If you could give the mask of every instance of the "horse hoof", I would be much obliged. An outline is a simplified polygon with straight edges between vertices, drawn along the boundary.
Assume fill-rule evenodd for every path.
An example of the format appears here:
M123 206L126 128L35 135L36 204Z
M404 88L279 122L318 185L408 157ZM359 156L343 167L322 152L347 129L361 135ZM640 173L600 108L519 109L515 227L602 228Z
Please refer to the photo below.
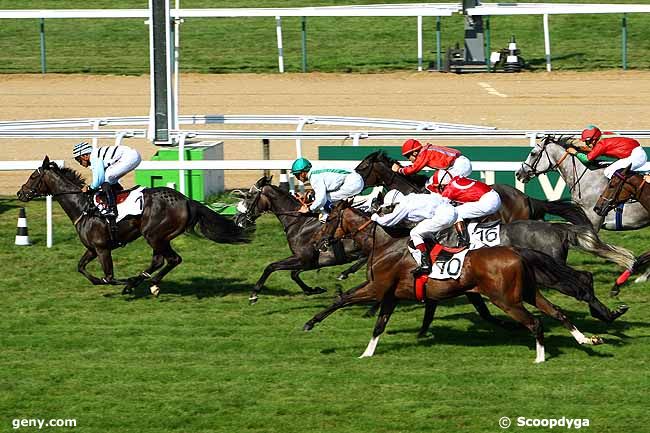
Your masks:
M595 336L591 336L590 339L592 345L599 345L604 343L604 341L600 336L594 335Z
M307 332L313 329L314 325L313 323L307 322L303 327L303 331Z
M337 280L341 281L346 279L349 277L345 274L340 274L337 278Z
M154 285L150 287L150 291L151 293L154 297L158 297L158 296L160 292L160 288L156 285Z
M258 301L258 296L256 295L250 295L248 299L250 305L253 305L257 303Z

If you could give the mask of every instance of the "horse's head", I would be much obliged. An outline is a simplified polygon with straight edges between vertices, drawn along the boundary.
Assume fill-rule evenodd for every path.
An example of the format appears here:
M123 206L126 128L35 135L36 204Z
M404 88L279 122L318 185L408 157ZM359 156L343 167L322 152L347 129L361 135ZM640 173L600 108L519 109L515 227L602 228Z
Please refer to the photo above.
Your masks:
M394 161L388 157L384 151L379 150L368 154L359 164L355 169L364 180L364 184L368 187L373 186L382 185L387 173L390 174L390 167Z
M43 161L42 166L38 168L31 174L26 183L22 185L17 194L18 199L24 202L30 201L31 199L47 195L51 193L51 191L46 180L49 175L48 172L58 168L57 164L50 161L48 156L46 156Z
M593 209L595 213L600 216L604 216L618 205L636 197L637 189L642 180L641 176L634 176L630 169L631 165L626 168L616 171L613 175L604 191L601 194Z
M350 204L346 200L342 200L335 205L330 212L322 228L314 234L313 240L319 251L324 252L328 249L331 244L343 238L349 233L345 231L343 221L344 223L344 214L345 210L350 208Z
M561 150L571 146L573 141L571 137L556 137L552 135L546 135L539 143L535 143L527 158L515 175L519 181L526 183L535 177L556 169L562 160L562 156L565 152Z
M256 220L259 216L270 208L268 201L263 192L264 189L271 186L272 177L263 176L244 194L242 199L237 205L237 213L234 220L237 225L244 228L254 225Z

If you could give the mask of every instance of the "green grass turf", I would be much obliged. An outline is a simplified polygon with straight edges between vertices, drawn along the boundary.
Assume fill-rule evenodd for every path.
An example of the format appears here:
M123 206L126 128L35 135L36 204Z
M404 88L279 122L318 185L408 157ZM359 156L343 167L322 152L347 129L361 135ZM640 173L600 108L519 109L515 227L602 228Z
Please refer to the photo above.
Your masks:
M330 72L373 72L404 69L413 71L417 66L416 18L328 18L310 17L307 21L307 42L308 70ZM141 19L47 19L46 25L47 70L53 73L79 73L139 74L148 73L148 30ZM277 55L274 18L229 18L223 19L187 18L182 26L180 63L182 72L277 72ZM554 15L550 17L550 26L553 69L558 70L587 70L621 68L621 14L594 14L590 15ZM3 20L0 29L0 73L40 72L39 20ZM542 16L495 16L490 19L491 33L491 49L506 48L512 33L516 36L522 54L534 70L545 70ZM143 0L0 0L0 9L95 8L146 8L148 3ZM633 70L650 68L650 14L629 14L628 19L628 67ZM182 8L219 7L291 7L378 3L372 0L328 1L286 0L182 0ZM301 18L283 18L285 70L289 72L301 72ZM463 46L463 16L457 15L442 18L442 51L459 43ZM435 18L424 18L424 62L435 62ZM410 0L388 0L384 3L404 3ZM593 3L608 3L610 0L593 0ZM623 3L644 3L637 0L627 0ZM581 3L575 0L563 2Z
M266 264L289 255L280 225L271 216L261 218L253 244L242 246L220 245L184 234L173 243L185 261L163 281L160 298L121 296L117 287L93 287L75 270L82 249L70 222L56 203L54 248L45 248L44 201L26 204L32 247L13 246L19 202L8 198L0 200L0 276L2 295L0 320L0 431L11 431L12 418L76 418L76 432L298 432L497 432L500 416L539 418L589 418L591 432L648 432L647 407L650 308L647 284L625 286L620 300L632 305L629 313L610 327L590 317L584 304L554 293L549 294L587 335L598 333L607 343L597 347L579 347L561 325L545 317L547 363L534 365L534 340L526 331L506 331L483 322L463 298L441 305L432 329L434 336L420 341L415 337L423 311L418 304L402 304L394 314L373 358L358 360L370 337L375 320L363 317L364 306L341 310L307 334L301 325L329 303L337 285L334 279L341 267L304 274L307 283L329 288L326 294L305 298L285 271L272 275L257 305L248 306L247 295ZM595 272L597 292L610 307L618 303L606 296L617 271L599 259L572 253L570 263ZM115 253L117 275L123 277L137 273L149 263L150 251L142 240ZM647 230L621 234L605 232L604 239L629 247L638 253L650 247ZM362 279L359 274L341 286L346 289ZM548 431L542 428L512 428L507 431ZM505 316L491 305L494 314Z

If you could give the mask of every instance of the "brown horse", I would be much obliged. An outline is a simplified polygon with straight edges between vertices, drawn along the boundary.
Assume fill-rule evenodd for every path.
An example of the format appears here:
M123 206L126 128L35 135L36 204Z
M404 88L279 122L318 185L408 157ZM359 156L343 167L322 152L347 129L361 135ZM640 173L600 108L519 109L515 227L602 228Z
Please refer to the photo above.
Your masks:
M650 216L650 187L648 187L643 175L637 173L630 170L630 165L624 169L616 171L599 197L593 209L596 214L603 217L619 205L634 200L641 204L646 211ZM617 296L620 292L620 287L625 284L630 275L646 270L650 261L650 250L640 255L632 266L618 277L611 290L611 296Z
M125 218L118 223L118 239L122 245L129 243L142 235L153 250L152 264L139 275L125 280L114 279L111 250L117 246L111 241L107 220L100 215L92 202L93 195L82 191L85 181L77 172L68 168L60 168L46 156L41 167L34 171L26 182L17 193L19 199L26 202L36 197L51 195L57 200L74 225L80 239L86 250L78 264L78 271L82 274L94 285L115 285L124 284L123 294L127 293L146 280L151 280L150 292L157 296L159 290L158 285L163 277L182 261L181 257L172 249L170 241L186 231L192 231L197 224L205 237L217 243L241 243L250 241L248 232L238 227L231 220L220 215L199 203L170 188L150 188L143 191L142 214ZM104 275L101 279L89 273L85 268L95 257L99 259Z
M535 272L563 272L568 267L541 253L531 250L506 247L493 247L468 251L458 279L437 280L429 279L426 290L426 298L434 302L455 297L470 292L478 293L489 298L491 302L532 332L536 340L536 364L545 360L543 341L544 336L541 322L525 309L523 302L536 306L539 310L562 323L580 344L599 344L603 341L598 337L587 338L573 325L563 313L540 293L536 286ZM334 209L320 233L320 239L332 239L352 238L369 257L368 280L364 285L344 293L329 307L317 314L303 328L309 330L336 310L349 305L374 301L381 301L381 309L373 332L373 336L361 357L372 356L398 300L415 300L412 271L417 265L408 252L405 238L396 239L360 212L341 203Z

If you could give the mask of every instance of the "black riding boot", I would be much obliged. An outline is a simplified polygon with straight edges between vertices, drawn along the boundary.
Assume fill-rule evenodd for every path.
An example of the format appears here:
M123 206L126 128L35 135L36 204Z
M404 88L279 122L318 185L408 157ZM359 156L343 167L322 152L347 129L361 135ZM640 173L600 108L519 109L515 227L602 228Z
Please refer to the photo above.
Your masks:
M105 195L107 208L106 213L104 214L109 224L109 228L111 239L114 245L119 245L118 234L118 228L116 220L118 214L117 209L115 194L112 187L108 182L104 182L101 186L101 188Z
M414 269L412 273L416 276L423 275L427 275L431 273L432 268L432 264L430 255L429 251L424 251L426 252L421 252L421 262L420 266Z
M470 247L470 238L468 230L466 225L464 221L460 220L454 224L456 230L458 235L458 247Z

